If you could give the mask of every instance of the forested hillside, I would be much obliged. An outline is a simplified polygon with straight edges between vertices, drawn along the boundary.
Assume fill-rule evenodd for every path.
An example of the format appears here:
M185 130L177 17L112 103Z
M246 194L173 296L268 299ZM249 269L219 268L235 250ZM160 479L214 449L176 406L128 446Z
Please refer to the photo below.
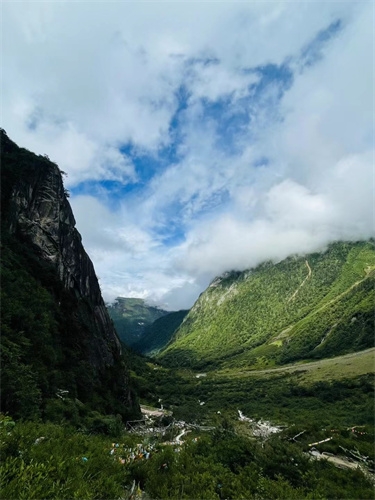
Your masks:
M302 257L291 257L277 264L268 262L249 271L228 273L214 280L197 301L167 348L160 355L160 359L172 366L192 366L199 368L240 366L258 368L287 363L298 360L329 357L371 347L374 343L375 273L375 254L373 240L368 242L346 243L339 242L331 245L325 252L312 254Z
M150 325L146 327L143 335L137 342L132 345L133 349L142 354L150 356L154 355L167 345L174 333L181 324L188 312L187 310L178 311L169 313L156 320Z
M168 313L167 312L159 308L147 304L143 299L137 298L130 298L118 297L113 304L107 306L109 314L113 321L120 338L125 344L131 347L141 339L146 332L146 328L159 318Z

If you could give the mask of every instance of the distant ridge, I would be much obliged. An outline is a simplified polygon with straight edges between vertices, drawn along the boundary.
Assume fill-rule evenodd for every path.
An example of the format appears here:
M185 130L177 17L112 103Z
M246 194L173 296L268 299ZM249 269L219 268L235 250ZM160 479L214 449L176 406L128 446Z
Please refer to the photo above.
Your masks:
M174 333L179 327L189 311L187 310L179 310L181 311L171 312L154 321L151 325L147 326L143 335L140 340L133 344L133 349L142 354L150 356L156 355L160 350L166 346L171 339Z
M138 298L130 298L118 297L113 304L107 306L109 314L114 323L119 336L122 342L131 347L136 343L140 341L145 333L147 327L159 318L167 314L167 312L157 307L148 305L145 300Z

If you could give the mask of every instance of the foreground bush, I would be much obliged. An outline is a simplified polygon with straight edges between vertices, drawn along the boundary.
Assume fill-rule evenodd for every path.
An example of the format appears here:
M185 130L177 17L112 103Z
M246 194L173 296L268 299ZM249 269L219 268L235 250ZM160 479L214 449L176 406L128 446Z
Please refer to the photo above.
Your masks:
M329 499L373 499L373 488L371 483L360 470L340 470L327 462L312 460L298 444L291 443L287 434L273 437L264 442L255 441L238 436L230 426L219 426L211 433L187 435L185 444L181 447L154 443L150 459L138 458L130 459L129 447L134 449L138 443L150 442L150 438L127 434L122 434L120 447L113 446L109 436L84 434L68 426L30 422L15 423L8 417L1 416L0 421L1 458L1 497L8 500L71 499L106 499L110 500L171 499L258 499L318 500Z
M1 446L1 498L26 500L46 498L113 499L122 497L124 493L124 487L130 479L124 466L112 457L109 453L111 444L108 437L97 435L85 435L72 428L54 424L18 423L12 427L9 419L2 419L0 424Z

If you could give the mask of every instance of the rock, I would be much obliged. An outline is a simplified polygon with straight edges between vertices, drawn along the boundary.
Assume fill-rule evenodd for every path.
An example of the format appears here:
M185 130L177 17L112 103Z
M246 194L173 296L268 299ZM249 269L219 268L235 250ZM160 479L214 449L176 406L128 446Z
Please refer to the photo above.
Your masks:
M113 365L116 354L121 354L121 345L106 309L93 265L82 244L82 238L75 226L76 222L64 188L61 172L57 165L44 158L29 153L30 157L26 176L18 177L10 188L8 212L6 219L10 233L16 234L36 247L40 258L53 264L65 288L81 299L86 300L91 304L95 324L100 333L92 344L90 356L90 362L96 366ZM2 149L16 153L20 148L2 133Z

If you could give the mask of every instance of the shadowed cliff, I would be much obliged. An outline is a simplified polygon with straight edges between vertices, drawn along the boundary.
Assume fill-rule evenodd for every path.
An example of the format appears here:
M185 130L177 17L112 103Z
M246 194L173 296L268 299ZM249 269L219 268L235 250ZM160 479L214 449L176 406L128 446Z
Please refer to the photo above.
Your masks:
M1 130L2 262L2 325L4 330L2 355L6 367L2 385L2 408L23 417L25 408L30 406L37 414L46 410L46 399L55 398L59 389L90 404L96 399L102 412L118 412L124 416L139 412L131 392L125 361L121 353L121 345L104 303L93 265L83 246L63 184L62 171L46 157L39 156L19 147ZM29 385L34 398L32 403L28 402L24 388ZM27 376L19 376L26 370Z

